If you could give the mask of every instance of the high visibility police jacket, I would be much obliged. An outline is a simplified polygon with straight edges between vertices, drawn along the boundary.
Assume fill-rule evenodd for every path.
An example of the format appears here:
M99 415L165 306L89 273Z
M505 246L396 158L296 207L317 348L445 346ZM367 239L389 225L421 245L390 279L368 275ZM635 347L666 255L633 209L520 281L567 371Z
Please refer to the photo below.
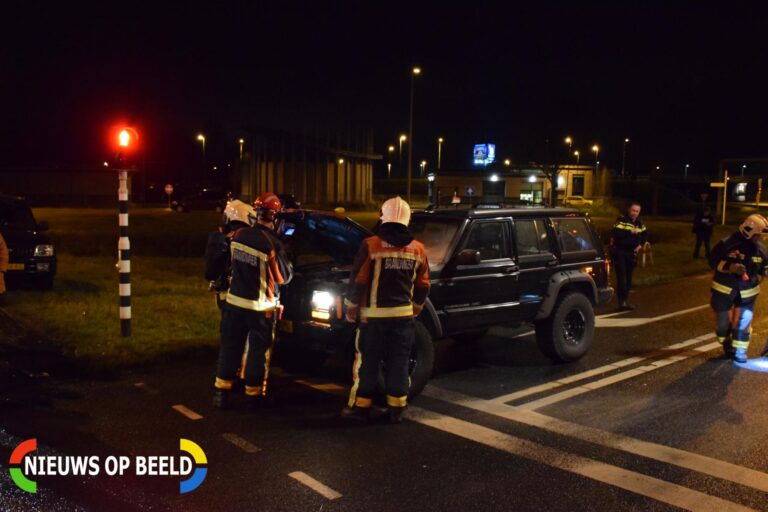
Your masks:
M612 236L612 241L611 245L616 249L625 252L633 252L638 245L642 246L647 240L647 232L646 228L641 221L639 217L633 221L627 214L623 216L619 217L613 227ZM632 233L633 228L638 229L637 233Z
M279 240L267 227L258 224L254 226L237 231L230 244L231 280L226 302L234 306L254 311L271 311L276 308L279 291L278 286L290 282L293 273L291 265Z
M728 237L719 241L714 247L710 254L709 262L714 271L712 287L712 292L730 295L737 293L743 299L748 299L756 297L760 291L759 284L768 271L768 251L762 243L755 243L743 237L740 233L736 232ZM740 264L745 265L746 271L742 274L734 274L730 272L731 265Z
M369 319L399 318L412 316L414 304L421 306L426 300L430 287L428 262L424 246L419 242L414 240L404 225L396 223L384 223L380 227L376 236L366 238L358 251L352 270L346 301L347 305L360 306L360 319L365 322Z

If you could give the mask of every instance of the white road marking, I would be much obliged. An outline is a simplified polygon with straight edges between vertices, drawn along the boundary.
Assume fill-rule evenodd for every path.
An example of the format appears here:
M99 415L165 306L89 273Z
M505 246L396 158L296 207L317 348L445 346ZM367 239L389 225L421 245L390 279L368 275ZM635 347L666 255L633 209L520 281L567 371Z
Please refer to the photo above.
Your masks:
M620 327L635 327L665 320L677 316L689 313L710 307L708 303L703 305L654 317L646 318L621 318L617 319L604 317L600 318L596 318L595 324L597 328Z
M183 405L179 404L171 406L172 408L181 414L185 416L191 420L198 420L203 419L203 416L195 412Z
M239 448L248 453L255 453L261 450L257 447L243 438L233 433L223 433L222 437Z
M407 414L409 419L442 431L521 457L606 484L614 486L665 503L688 510L721 512L726 511L746 511L752 509L726 500L642 474L566 452L468 422L415 407L411 407Z
M669 365L701 354L721 347L718 341L712 343L691 349L685 353L673 356L653 362L645 366L636 368L573 388L536 400L519 405L518 408L534 410L598 389L654 371Z
M639 362L651 359L659 354L660 351L667 351L678 350L705 340L712 338L712 334L705 334L688 340L667 346L655 351L646 354L625 359L567 377L507 394L495 398L490 401L504 403L509 402L532 395L551 390L618 369L635 364Z
M342 494L334 490L301 471L295 471L288 475L316 492L329 500L334 500L342 497Z

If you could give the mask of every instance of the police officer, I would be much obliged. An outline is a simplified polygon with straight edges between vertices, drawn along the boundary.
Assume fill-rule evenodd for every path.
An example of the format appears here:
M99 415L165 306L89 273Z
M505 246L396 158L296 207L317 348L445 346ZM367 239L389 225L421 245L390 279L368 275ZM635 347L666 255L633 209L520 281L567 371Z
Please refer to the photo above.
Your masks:
M408 363L415 336L414 318L421 312L429 291L429 269L424 246L413 238L408 229L410 210L409 204L398 196L383 202L381 213L381 223L375 236L365 239L360 248L353 265L346 301L346 319L350 322L361 321L355 340L356 355L353 370L354 382L347 405L342 412L343 417L368 420L377 386L381 360L386 364L385 388L390 423L400 423L406 406L409 387Z
M637 262L637 255L647 240L647 230L639 218L641 206L638 202L632 202L629 207L627 215L619 217L613 227L611 243L613 264L617 277L617 296L620 310L632 310L636 307L628 302L629 293L632 283L632 275Z
M712 250L709 261L714 271L712 286L711 304L716 316L716 336L724 348L726 355L730 355L732 349L734 361L741 363L747 362L747 349L749 345L754 305L759 291L759 284L768 269L768 252L760 240L762 234L768 232L768 221L762 215L752 214L739 226L739 231L718 242ZM732 340L726 340L730 333Z
M214 407L225 408L229 406L230 394L247 338L249 343L245 373L245 389L247 405L254 406L258 397L265 397L269 365L274 338L274 327L279 307L279 285L287 284L292 276L292 268L286 256L281 243L273 232L276 215L283 208L280 201L274 193L266 193L261 196L255 225L238 231L233 237L230 247L232 275L229 290L223 307L221 325L221 341L215 382Z

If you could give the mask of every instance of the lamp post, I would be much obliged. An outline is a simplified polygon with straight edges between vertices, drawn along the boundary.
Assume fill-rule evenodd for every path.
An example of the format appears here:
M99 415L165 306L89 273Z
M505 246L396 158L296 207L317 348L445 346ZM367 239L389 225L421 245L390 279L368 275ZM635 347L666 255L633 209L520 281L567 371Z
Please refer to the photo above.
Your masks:
M441 170L441 150L442 144L444 140L441 136L438 139L438 155L437 166L437 170Z
M592 150L595 154L595 163L596 161L595 168L595 173L599 172L598 171L599 160L598 159L599 153L599 149L600 149L598 145L593 145Z
M392 154L394 150L395 149L393 145L388 145L388 150L389 160L387 164L387 174L388 172L387 178L390 179L391 177L391 172L392 164L391 162L392 158Z
M688 171L690 166L689 164L685 164L684 169L684 177L686 177L687 179Z
M747 166L748 165L744 164L741 167L741 175L743 178L745 170Z
M241 161L243 157L243 149L244 139L240 138L238 142L239 142L239 157Z
M511 160L509 159L505 159L503 163L504 163L504 165L508 167L509 166L511 165Z
M403 142L407 141L407 137L405 134L401 134L399 138L399 170L401 177L402 175L402 148Z
M205 162L205 136L202 134L198 134L197 136L197 140L201 142L202 148L202 152L204 164Z
M572 154L571 153L572 147L572 138L569 136L567 136L564 141L568 146L568 155Z
M414 101L414 89L415 77L421 74L421 68L417 67L413 67L411 75L410 100L409 131L408 161L407 172L407 202L411 204L411 192L412 170L412 157L414 141L413 136L413 123Z
M420 175L423 176L427 165L427 163L424 159L420 164L420 171L421 171Z
M621 176L625 176L625 169L626 159L627 145L630 141L630 139L625 137L623 147L622 161L622 165Z
M580 152L577 150L576 149L573 153L573 154L576 158L576 162L577 166L579 164L580 156Z

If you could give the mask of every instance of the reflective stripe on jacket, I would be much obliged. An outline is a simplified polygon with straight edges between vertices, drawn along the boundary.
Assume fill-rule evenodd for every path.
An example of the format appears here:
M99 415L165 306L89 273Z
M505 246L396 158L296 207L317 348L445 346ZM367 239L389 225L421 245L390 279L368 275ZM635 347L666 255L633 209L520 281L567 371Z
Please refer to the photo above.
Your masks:
M750 299L756 297L760 291L760 282L768 271L768 250L760 243L755 243L745 238L739 233L734 233L729 237L719 241L711 251L709 262L714 271L713 280L711 287L713 292L731 296L735 291L742 299ZM745 265L745 272L741 274L731 274L731 265L740 264Z

